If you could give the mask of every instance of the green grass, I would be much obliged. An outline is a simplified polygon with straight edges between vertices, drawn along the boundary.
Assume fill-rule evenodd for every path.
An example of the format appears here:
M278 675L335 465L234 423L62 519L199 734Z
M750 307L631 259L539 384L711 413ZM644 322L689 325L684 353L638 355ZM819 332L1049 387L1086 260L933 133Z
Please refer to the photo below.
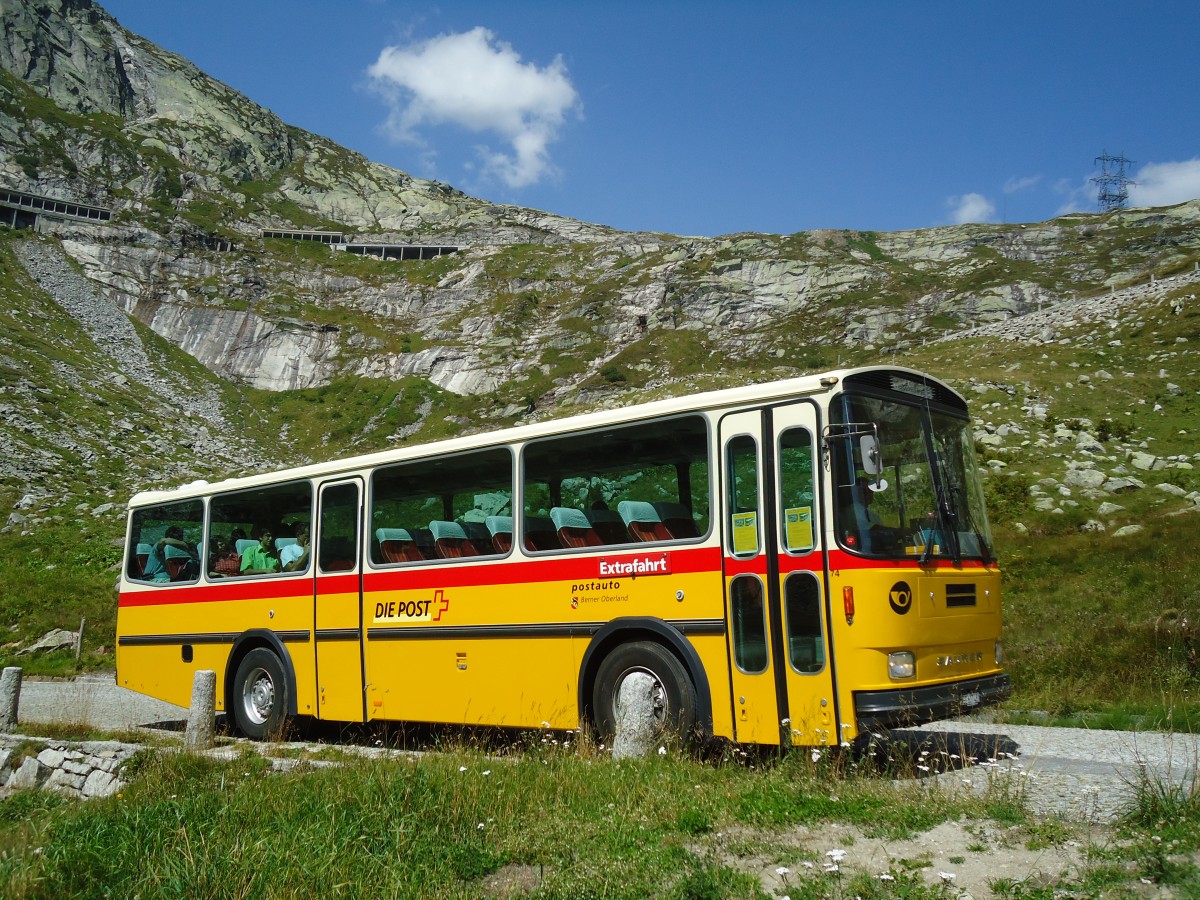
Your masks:
M505 747L450 744L437 752L358 760L347 754L299 756L299 765L281 774L251 748L226 762L182 753L145 752L135 756L125 773L130 783L114 797L81 803L43 792L21 791L0 800L0 893L7 898L177 895L283 897L319 890L322 896L398 896L681 897L941 898L958 896L934 874L973 858L998 858L1007 845L1048 855L1069 844L1090 846L1085 861L1070 871L1047 868L1039 881L993 880L996 897L1124 896L1144 879L1185 896L1200 884L1191 854L1200 845L1200 810L1193 787L1176 789L1141 776L1124 818L1115 831L1058 819L1034 820L1024 811L1024 787L1015 776L992 772L982 793L956 789L957 777L940 784L861 767L840 756L813 762L807 752L762 757L727 753L705 760L675 754L615 762L588 743L533 734ZM967 839L960 854L943 863L927 852L883 860L860 851L858 843L876 836L889 843L908 839L918 848L927 829L958 821ZM840 834L829 854L814 849L814 841ZM333 759L333 767L307 765L309 759Z
M726 761L707 764L674 756L622 762L533 742L515 756L500 757L464 750L273 774L253 751L230 763L178 754L140 756L137 777L120 796L78 805L21 793L0 803L0 893L7 897L164 895L284 897L318 886L329 896L458 896L479 894L485 878L509 866L537 872L537 893L549 897L764 896L756 878L726 855L732 832L739 848L771 853L777 828L845 822L905 821L913 804L923 807L919 827L964 815L985 815L985 801L972 794L943 793L912 785L897 792L889 780L851 775L808 763L802 754L751 766Z

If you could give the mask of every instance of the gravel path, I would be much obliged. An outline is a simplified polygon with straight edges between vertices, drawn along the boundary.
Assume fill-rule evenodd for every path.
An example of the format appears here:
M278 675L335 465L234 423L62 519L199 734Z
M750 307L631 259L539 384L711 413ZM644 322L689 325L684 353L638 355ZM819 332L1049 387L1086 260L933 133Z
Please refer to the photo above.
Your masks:
M1175 733L1135 732L986 723L967 719L933 723L913 732L929 734L1008 737L1020 748L1012 755L991 756L980 766L943 773L935 777L967 779L980 790L992 779L1004 776L1026 784L1020 786L1032 810L1042 815L1063 814L1072 819L1096 822L1110 821L1119 815L1132 796L1132 786L1142 781L1144 775L1153 783L1190 785L1196 777L1200 755L1200 735Z
M1041 815L1063 814L1074 820L1105 823L1119 815L1143 773L1161 783L1191 784L1200 759L1200 735L1117 731L997 724L960 718L893 733L896 739L927 749L930 776L939 780L957 779L981 791L998 778L1012 779L1013 787L1024 795L1032 810ZM109 731L146 727L180 731L187 719L187 709L149 698L115 685L112 672L68 681L24 680L20 692L19 721L40 723L57 722L81 723ZM976 756L977 764L961 767L961 757ZM951 769L933 775L948 763Z
M148 697L118 686L111 673L82 677L69 681L41 681L28 678L23 679L20 690L18 713L18 722L84 724L97 729L114 731L145 727L181 728L188 715L187 709Z

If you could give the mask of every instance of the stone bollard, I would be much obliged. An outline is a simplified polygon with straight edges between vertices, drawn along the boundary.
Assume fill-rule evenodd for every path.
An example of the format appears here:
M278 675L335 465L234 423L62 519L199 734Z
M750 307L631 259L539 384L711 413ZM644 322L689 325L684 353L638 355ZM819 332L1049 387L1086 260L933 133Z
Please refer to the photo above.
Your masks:
M215 731L215 699L216 673L212 670L197 670L194 675L192 694L185 734L185 746L189 749L198 750L207 749L213 746Z
M647 755L651 750L657 734L657 724L654 717L654 701L655 681L649 674L637 672L631 674L622 681L617 698L617 717L612 754L614 759L632 758Z
M0 731L10 731L16 728L18 720L19 697L23 670L19 667L5 667L0 675Z

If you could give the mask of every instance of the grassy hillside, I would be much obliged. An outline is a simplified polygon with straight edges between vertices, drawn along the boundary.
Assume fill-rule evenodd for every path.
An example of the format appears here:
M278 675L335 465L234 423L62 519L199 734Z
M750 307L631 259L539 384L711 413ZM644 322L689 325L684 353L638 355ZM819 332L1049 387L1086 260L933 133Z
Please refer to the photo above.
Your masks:
M1006 643L1016 691L1010 707L1071 717L1084 713L1187 727L1198 717L1195 623L1200 621L1200 521L1188 493L1200 488L1193 436L1200 400L1200 308L1192 287L1109 319L1061 331L1050 344L975 338L911 347L886 358L943 376L967 396L973 408L990 503L1006 578ZM33 510L16 509L29 486L0 469L0 508L25 518L0 530L0 555L10 576L0 580L0 619L8 624L11 642L0 649L0 664L21 663L29 672L74 669L73 655L17 659L14 649L53 627L73 629L86 617L83 667L111 665L115 571L124 527L119 507L136 488L240 473L247 463L235 454L196 456L194 422L181 421L114 369L112 361L63 310L33 284L0 241L0 373L8 406L2 433L9 454L41 462L40 497ZM672 331L629 347L553 410L531 406L545 385L509 384L492 394L461 398L415 378L396 381L345 379L313 389L271 395L224 382L145 329L138 331L149 355L165 372L217 388L230 422L242 423L245 408L270 410L265 422L237 426L238 436L278 465L339 456L593 407L631 403L658 395L792 375L801 358L809 369L880 360L879 350L829 345L789 320L775 339L791 345L793 359L723 358L716 340L697 331ZM1121 494L1092 494L1064 484L1072 468L1088 460L1106 473L1136 476L1146 487ZM563 367L579 366L583 347L546 359L546 386ZM646 373L676 366L686 383L648 385ZM1135 452L1168 460L1168 469L1145 472L1132 467ZM1080 453L1075 444L1082 433L1094 435L1102 452ZM1146 528L1125 538L1112 535L1125 524ZM519 264L526 273L541 250ZM520 293L496 302L521 304Z

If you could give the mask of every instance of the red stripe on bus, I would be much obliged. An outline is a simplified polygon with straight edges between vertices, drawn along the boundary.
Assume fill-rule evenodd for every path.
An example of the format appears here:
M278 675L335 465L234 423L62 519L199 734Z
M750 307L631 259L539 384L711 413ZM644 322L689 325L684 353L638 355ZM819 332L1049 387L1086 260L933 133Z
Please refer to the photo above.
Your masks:
M457 588L543 582L595 580L599 578L599 560L620 557L620 554L515 561L482 561L478 564L462 563L408 567L366 572L363 577L365 592L408 589ZM227 583L200 584L121 592L119 606L125 607L280 598L307 596L310 579L277 579L266 578L251 581L233 580ZM671 574L678 575L720 570L720 550L716 546L662 551L670 556ZM318 594L358 593L358 574L317 576ZM635 578L668 577L659 575L621 576Z

